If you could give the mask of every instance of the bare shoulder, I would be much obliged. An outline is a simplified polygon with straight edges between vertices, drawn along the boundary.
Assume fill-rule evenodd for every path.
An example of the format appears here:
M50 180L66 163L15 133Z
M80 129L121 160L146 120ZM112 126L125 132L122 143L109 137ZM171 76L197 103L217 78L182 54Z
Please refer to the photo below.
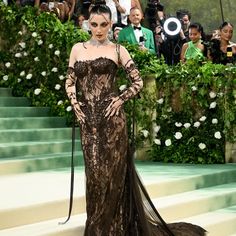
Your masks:
M130 54L129 53L127 49L122 45L119 44L118 46L120 47L120 53L122 56L126 56Z
M71 50L71 52L78 52L83 46L83 42L79 42L79 43L74 44Z

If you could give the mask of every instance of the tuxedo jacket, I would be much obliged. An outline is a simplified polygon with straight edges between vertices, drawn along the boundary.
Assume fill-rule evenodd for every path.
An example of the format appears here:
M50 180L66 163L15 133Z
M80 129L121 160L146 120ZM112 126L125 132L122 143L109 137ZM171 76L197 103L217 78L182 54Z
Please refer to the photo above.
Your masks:
M119 33L118 38L118 42L127 42L131 44L139 44L139 43L136 38L133 27L130 24L129 26L122 29ZM142 33L144 38L144 45L150 52L155 53L156 53L155 48L154 40L154 36L152 31L146 28L141 26Z

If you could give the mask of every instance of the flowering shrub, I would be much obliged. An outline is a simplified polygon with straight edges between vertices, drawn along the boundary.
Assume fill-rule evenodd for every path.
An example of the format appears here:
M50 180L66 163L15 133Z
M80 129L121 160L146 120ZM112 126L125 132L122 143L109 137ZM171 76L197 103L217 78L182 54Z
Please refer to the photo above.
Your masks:
M62 24L55 15L44 13L38 13L36 8L29 7L19 8L16 7L10 8L2 4L0 6L0 19L1 29L0 33L1 41L1 53L0 74L1 78L0 82L0 86L12 87L14 96L25 96L29 98L34 106L49 106L51 109L51 113L55 115L71 117L71 107L64 90L65 76L67 71L69 54L73 44L87 40L90 35L76 28L70 22Z
M160 127L154 138L152 148L149 153L152 159L158 161L188 163L224 163L225 141L235 142L236 138L235 134L236 96L236 68L219 65L214 65L208 62L202 65L190 60L187 64L169 67L161 74L157 78L157 88L158 94L156 106L157 112L156 125Z
M131 127L133 111L136 127L136 144L138 148L149 144L149 155L152 160L157 161L184 163L224 163L224 147L225 141L236 142L235 130L236 101L236 68L219 65L214 65L209 62L202 65L191 60L184 65L179 65L171 67L156 58L155 55L138 50L137 46L131 45L125 45L133 58L143 77L145 86L141 93L140 97L126 103L125 108L127 115L128 127ZM29 7L19 8L10 8L0 3L0 23L1 27L0 36L0 86L12 87L15 96L25 96L30 98L33 106L50 106L52 115L66 116L70 123L72 115L72 108L66 96L64 88L65 79L68 63L69 53L74 43L87 40L90 35L77 29L70 22L62 24L54 15L44 13L38 14L37 9ZM120 91L126 88L127 82L124 78L124 71L120 69L119 74L120 79L118 86Z

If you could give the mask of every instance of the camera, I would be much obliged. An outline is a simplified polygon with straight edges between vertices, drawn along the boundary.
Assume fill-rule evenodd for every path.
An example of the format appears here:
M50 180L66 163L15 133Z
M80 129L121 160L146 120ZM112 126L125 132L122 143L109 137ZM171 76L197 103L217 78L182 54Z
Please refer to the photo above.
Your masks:
M158 11L162 11L164 10L164 6L161 4L159 0L149 0L149 3L148 1L147 6L145 10L145 18L146 16L149 23L150 28L153 30L155 29L156 25L157 15Z

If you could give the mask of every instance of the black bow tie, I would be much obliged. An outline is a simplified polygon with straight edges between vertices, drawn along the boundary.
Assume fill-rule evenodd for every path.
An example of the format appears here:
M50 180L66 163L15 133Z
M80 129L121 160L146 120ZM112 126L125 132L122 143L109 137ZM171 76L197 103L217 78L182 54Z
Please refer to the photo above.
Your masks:
M141 27L133 26L133 29L135 30L138 29L136 30L141 30Z

